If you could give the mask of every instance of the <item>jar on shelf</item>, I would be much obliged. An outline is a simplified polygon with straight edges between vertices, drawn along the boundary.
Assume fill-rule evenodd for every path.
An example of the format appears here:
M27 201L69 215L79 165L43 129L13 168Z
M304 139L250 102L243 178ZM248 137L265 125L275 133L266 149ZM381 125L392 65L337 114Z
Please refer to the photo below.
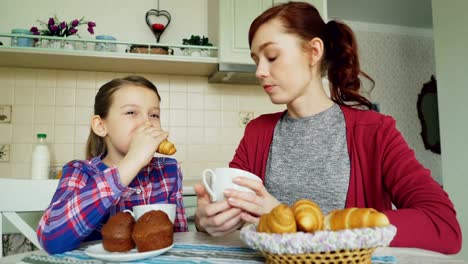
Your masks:
M116 52L117 50L117 45L114 43L100 42L96 42L95 46L95 50L98 51L112 52ZM97 37L96 35L96 40L108 40L115 41L116 39L115 37L106 35L98 35Z
M11 46L31 47L33 46L33 40L32 38L18 37L12 37L11 40ZM28 29L12 29L11 32L13 34L19 34L28 35L32 35L32 31L31 33Z

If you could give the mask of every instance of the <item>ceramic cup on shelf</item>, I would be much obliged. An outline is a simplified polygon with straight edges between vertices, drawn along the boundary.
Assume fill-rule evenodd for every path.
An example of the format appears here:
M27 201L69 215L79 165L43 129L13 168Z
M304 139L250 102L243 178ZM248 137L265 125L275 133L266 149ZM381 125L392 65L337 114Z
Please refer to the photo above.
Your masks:
M202 174L202 178L204 186L210 196L212 202L221 201L225 199L224 194L224 190L228 188L240 191L249 192L254 192L250 189L233 183L232 179L239 176L247 178L252 180L261 181L259 177L251 173L240 169L232 168L215 168L213 169L205 169ZM210 176L210 183L208 183L208 176Z

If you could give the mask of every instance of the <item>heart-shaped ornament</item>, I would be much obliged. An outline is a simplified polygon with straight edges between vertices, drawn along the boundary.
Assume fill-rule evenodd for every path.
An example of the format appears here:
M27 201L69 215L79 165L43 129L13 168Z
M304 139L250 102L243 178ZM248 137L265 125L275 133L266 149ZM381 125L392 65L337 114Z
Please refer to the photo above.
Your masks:
M149 26L156 38L156 40L159 44L160 37L161 35L166 29L170 23L171 19L171 16L169 12L165 10L160 10L152 9L148 11L147 10L146 17L145 15L147 25Z

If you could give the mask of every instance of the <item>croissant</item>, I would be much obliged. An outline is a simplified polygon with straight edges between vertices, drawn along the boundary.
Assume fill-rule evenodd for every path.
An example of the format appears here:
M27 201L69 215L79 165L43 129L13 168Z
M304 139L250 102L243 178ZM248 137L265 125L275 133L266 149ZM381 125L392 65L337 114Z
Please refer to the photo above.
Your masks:
M312 201L305 199L300 199L294 203L292 208L295 218L298 230L305 232L314 232L320 230L322 230L323 226L323 222L324 216L320 208L317 204Z
M257 230L258 232L271 233L292 233L297 232L296 221L292 209L288 206L284 204L280 204L273 209L270 213L262 215L260 218L259 224Z
M345 208L347 209L335 210L330 212L325 218L325 229L334 231L338 230L347 229L359 228L372 227L380 227L387 226L390 224L389 220L385 214L379 212L372 208Z
M176 154L176 149L173 143L172 143L166 139L159 144L159 145L156 151L157 152L161 154L168 155L173 155L175 152Z

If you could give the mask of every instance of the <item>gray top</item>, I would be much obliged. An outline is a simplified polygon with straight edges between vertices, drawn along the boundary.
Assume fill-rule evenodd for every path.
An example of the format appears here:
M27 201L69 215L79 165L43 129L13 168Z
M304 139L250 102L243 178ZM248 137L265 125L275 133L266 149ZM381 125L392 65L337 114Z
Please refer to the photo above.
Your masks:
M291 206L296 200L304 198L309 199L317 203L325 214L332 210L344 208L349 185L350 171L350 161L347 147L345 122L343 114L339 105L335 104L326 110L312 116L296 119L292 118L286 113L276 125L267 163L265 179L265 185L270 194L283 203Z

